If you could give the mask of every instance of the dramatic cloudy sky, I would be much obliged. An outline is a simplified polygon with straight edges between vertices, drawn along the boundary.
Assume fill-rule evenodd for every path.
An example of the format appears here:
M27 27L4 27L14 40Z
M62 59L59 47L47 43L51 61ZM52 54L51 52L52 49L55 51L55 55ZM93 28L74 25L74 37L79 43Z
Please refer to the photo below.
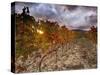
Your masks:
M90 27L94 25L95 26L97 26L97 7L81 6L64 5L60 5L56 4L57 5L53 4L44 4L38 3L40 4L36 3L16 3L15 5L15 9L16 13L22 13L22 10L25 5L27 7L28 6L30 10L30 15L34 16L37 20L37 18L42 19L40 18L45 19L47 19L51 21L55 21L59 23L60 25L64 25L68 28L71 29L75 29L88 30Z

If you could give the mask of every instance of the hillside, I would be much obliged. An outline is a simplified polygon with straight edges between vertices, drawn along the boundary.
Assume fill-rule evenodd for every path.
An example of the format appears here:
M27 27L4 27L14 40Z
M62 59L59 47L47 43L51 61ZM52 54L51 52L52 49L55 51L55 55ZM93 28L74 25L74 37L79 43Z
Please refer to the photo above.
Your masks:
M16 64L16 72L32 72L47 71L64 70L81 69L96 68L97 66L97 33L96 28L91 27L89 31L74 30L70 30L66 27L63 25L64 26L60 26L58 23L54 22L39 20L37 22L33 16L25 15L24 17L20 14L15 14L11 16L14 17L15 15L16 21Z

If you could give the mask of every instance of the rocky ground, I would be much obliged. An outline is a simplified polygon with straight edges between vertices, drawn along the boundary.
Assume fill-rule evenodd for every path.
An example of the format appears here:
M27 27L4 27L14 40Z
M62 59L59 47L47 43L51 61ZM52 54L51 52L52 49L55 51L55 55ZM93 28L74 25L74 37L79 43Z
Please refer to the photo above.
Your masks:
M27 57L22 56L22 55L17 58L16 59L16 73L29 72L38 72L42 71L40 72L49 71L53 71L68 70L82 69L86 69L95 68L97 67L97 50L96 45L97 44L93 43L85 38L81 38L79 39L78 39L69 43L61 44L51 45L53 46L49 47L46 53L43 53L41 48L32 52L28 55L27 56Z

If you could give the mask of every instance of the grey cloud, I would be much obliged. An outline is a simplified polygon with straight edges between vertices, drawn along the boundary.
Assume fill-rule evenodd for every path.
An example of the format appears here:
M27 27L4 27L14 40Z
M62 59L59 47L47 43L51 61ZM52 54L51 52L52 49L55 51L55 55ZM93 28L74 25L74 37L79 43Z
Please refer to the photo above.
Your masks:
M35 17L36 18L42 18L54 21L57 21L60 25L64 25L69 28L72 29L81 29L83 30L91 28L89 27L93 25L97 26L97 9L96 7L82 6L75 6L65 5L61 5L55 4L57 5L52 4L34 3L35 4L29 3L17 3L16 6L16 11L17 13L21 13L22 12L22 8L25 6L28 6L30 10L31 13L29 14Z

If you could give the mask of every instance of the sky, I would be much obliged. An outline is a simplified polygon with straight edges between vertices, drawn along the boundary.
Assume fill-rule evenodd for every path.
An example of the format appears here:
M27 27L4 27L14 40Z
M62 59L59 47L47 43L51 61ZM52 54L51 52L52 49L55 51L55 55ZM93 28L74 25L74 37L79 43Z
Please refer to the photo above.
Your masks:
M55 21L60 25L65 25L67 28L72 29L88 30L89 30L91 26L93 26L97 27L97 7L93 6L85 6L69 5L53 4L37 3L28 3L18 2L16 3L15 4L15 12L18 13L22 13L22 9L25 7L23 6L28 7L29 7L30 13L30 15L35 17L35 19L42 19L46 20Z

